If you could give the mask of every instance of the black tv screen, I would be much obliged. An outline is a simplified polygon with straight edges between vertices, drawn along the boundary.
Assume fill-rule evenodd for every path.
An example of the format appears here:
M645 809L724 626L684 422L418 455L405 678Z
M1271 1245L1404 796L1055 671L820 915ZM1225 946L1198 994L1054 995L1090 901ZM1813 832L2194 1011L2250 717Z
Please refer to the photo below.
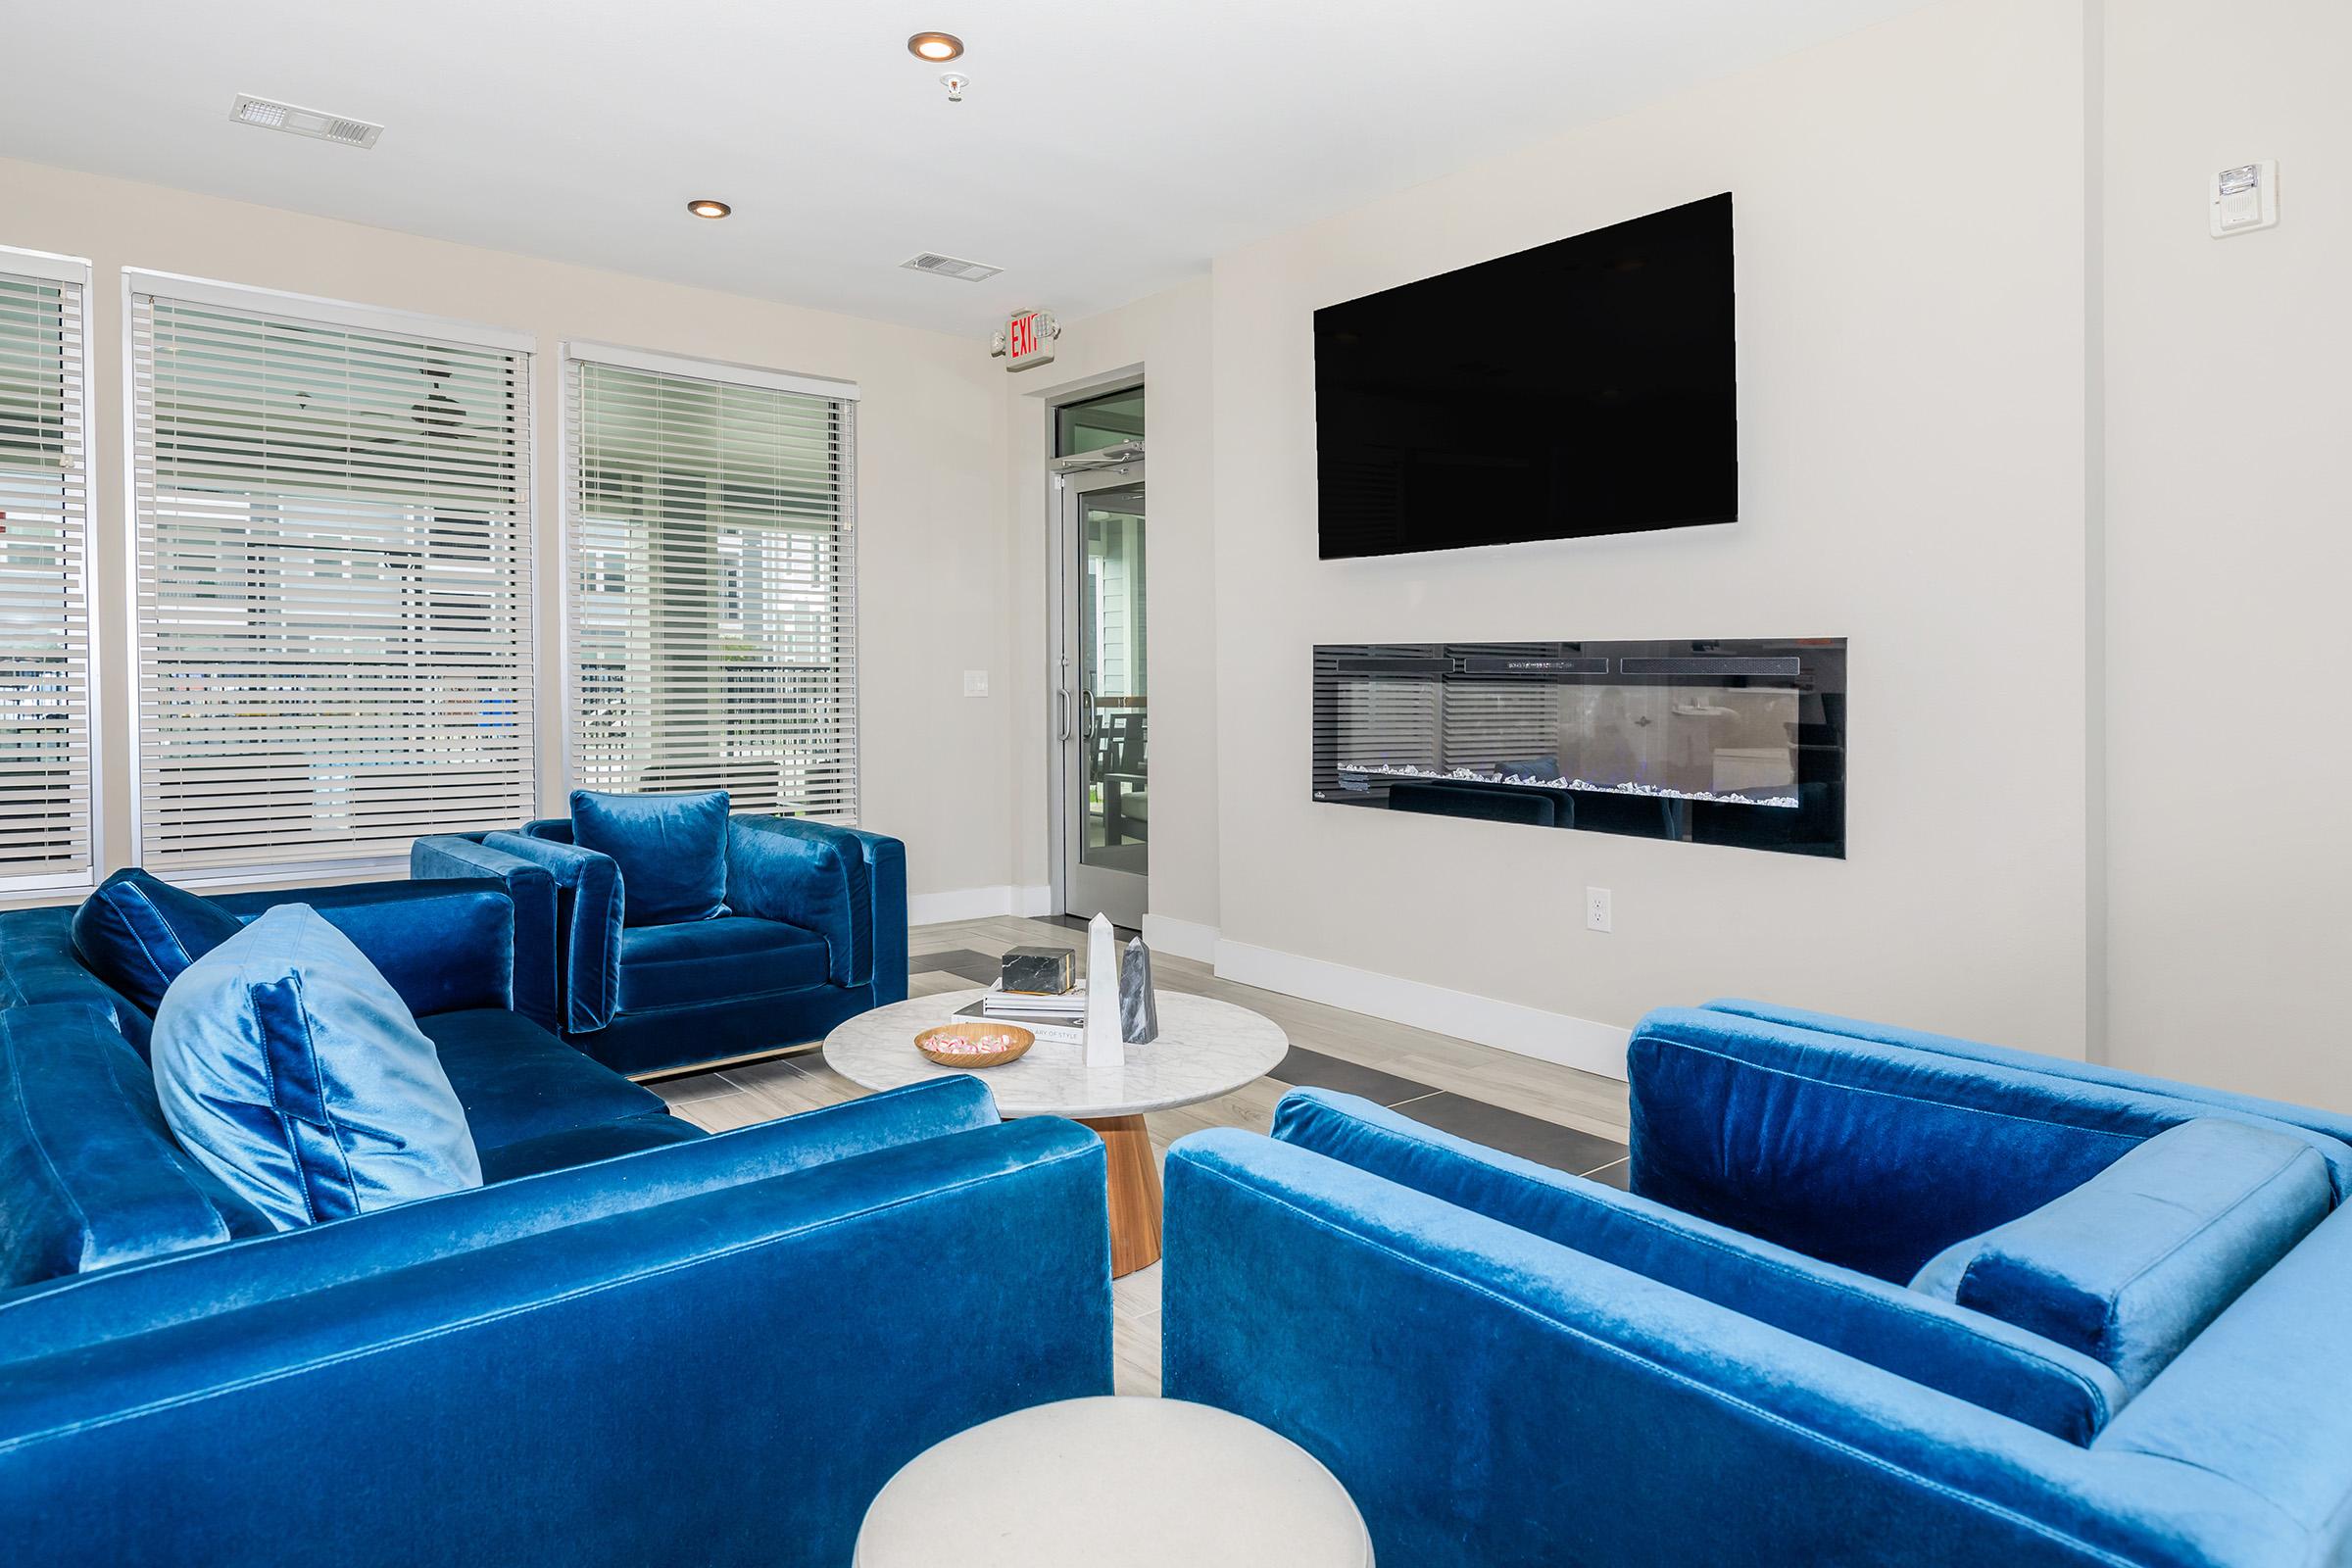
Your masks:
M1316 311L1315 322L1320 557L1334 559L1653 530L1737 520L1738 495L1733 201L1727 193Z

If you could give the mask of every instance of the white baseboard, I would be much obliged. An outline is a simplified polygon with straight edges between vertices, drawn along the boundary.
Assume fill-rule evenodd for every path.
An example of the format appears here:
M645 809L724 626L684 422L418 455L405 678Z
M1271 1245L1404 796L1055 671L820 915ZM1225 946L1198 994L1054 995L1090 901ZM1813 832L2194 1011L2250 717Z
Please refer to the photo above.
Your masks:
M1143 917L1142 935L1148 946L1156 951L1205 963L1214 964L1219 932L1216 927L1147 911Z
M1012 914L1035 915L1051 912L1052 895L1050 887L1000 885L908 895L908 924L917 926Z
M1220 938L1215 943L1214 968L1220 977L1618 1079L1625 1079L1630 1030L1569 1015Z

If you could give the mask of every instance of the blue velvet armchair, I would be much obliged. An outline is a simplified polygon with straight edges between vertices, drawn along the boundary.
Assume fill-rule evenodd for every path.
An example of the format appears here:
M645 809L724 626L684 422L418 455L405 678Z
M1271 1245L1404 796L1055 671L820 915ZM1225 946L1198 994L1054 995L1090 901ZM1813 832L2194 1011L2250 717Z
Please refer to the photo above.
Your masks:
M1621 1192L1482 1149L1352 1098L1306 1090L1285 1098L1270 1138L1220 1130L1181 1140L1168 1155L1163 1348L1165 1393L1231 1408L1290 1435L1327 1463L1364 1508L1381 1560L1424 1568L1719 1563L2250 1568L2352 1562L2352 1348L2340 1305L2352 1282L2352 1125L2344 1117L1976 1044L1744 1003L1652 1013L1631 1042L1632 1192Z
M626 882L612 858L575 845L569 818L533 820L518 832L421 837L412 849L412 873L418 878L495 877L507 884L519 909L545 910L546 951L517 957L519 1004L580 1050L624 1074L655 1073L807 1044L853 1015L906 997L907 924L904 846L896 839L798 818L739 815L727 822L725 912L713 919L644 925L629 922Z
M515 909L499 881L430 880L216 900L242 919L290 898L318 906L376 965L433 1040L480 1152L485 1186L278 1233L172 1141L146 1066L150 1014L79 961L67 907L0 912L0 1561L27 1564L501 1564L518 1568L616 1568L657 1562L840 1568L871 1497L915 1453L963 1428L1038 1401L1110 1393L1110 1307L1102 1147L1089 1131L1051 1117L1003 1124L979 1081L945 1080L711 1136L515 1011Z

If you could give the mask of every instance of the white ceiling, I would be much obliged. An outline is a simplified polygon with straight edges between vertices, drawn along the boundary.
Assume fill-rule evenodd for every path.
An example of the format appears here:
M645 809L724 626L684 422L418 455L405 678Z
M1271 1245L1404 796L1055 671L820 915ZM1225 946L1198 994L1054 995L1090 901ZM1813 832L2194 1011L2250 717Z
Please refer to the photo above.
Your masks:
M0 154L909 324L973 333L1007 309L1042 305L1073 318L1172 285L1226 249L1918 6L1922 0L81 0L10 7L8 90L0 95ZM386 124L372 152L250 128L226 118L239 91ZM924 27L962 35L971 88L956 105L904 40ZM1002 277L975 286L898 270L922 249L1002 265ZM682 203L709 194L736 205L723 223L688 218Z

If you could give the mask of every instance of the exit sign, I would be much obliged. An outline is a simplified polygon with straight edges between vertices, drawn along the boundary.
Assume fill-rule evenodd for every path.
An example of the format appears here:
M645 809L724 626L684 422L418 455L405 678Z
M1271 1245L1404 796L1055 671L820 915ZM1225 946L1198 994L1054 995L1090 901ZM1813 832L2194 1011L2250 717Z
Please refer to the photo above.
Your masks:
M1030 311L1011 315L994 340L991 355L1005 358L1008 371L1018 371L1036 365L1051 363L1054 357L1054 345L1061 329L1051 314L1043 311Z

